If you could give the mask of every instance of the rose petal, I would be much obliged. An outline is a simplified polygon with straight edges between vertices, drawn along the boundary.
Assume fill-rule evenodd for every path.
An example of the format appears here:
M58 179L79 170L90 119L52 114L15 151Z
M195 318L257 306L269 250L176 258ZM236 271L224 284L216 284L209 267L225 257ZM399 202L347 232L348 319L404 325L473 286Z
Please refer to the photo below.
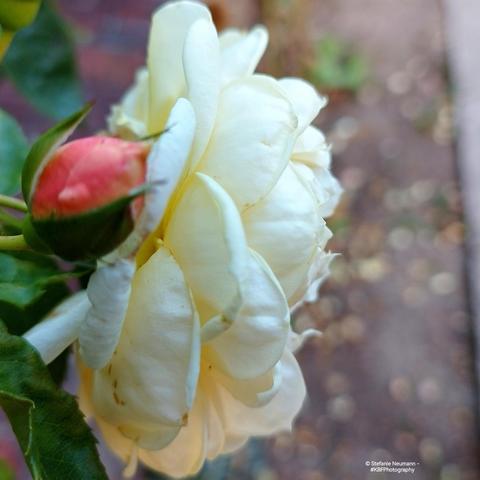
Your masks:
M330 168L331 160L331 151L330 147L326 142L325 136L320 130L313 126L309 126L305 130L297 139L294 148L292 156L292 160L296 162L301 162L311 167L322 167L328 169Z
M60 304L51 312L47 316L44 320L26 332L23 336L29 343L35 347L46 364L50 363L77 339L82 324L91 305L85 292L83 291L75 294Z
M167 248L161 247L137 272L134 278L130 302L120 341L109 365L101 370L95 372L93 384L93 402L97 415L115 426L126 436L133 439L143 448L162 448L171 441L188 418L188 412L192 406L199 372L200 352L199 323L182 272Z
M268 195L251 208L246 211L242 216L249 245L263 257L274 273L285 291L285 295L289 298L298 287L302 279L292 277L292 272L309 263L318 244L318 234L324 223L323 219L319 216L316 202L311 192L298 177L293 169L289 164L277 183Z
M185 169L190 152L196 125L194 111L188 100L181 98L176 103L167 121L166 130L154 145L150 154L147 159L147 171L146 182L153 184L159 184L147 192L143 209L134 230L120 247L113 257L109 255L107 259L123 258L134 255L142 243L150 233L158 227L163 217L171 197L185 173Z
M253 74L257 65L264 53L268 42L268 31L264 26L258 25L248 32L244 32L236 29L228 29L223 31L219 36L221 53L221 77L222 85L224 86L236 79Z
M131 260L120 259L110 265L100 266L91 276L88 283L87 292L91 305L84 322L81 327L79 339L80 347L79 352L85 364L91 368L102 368L108 363L119 340L130 297L131 283L135 270L135 263Z
M242 301L241 286L245 276L248 252L240 216L233 202L223 189L212 179L202 174L196 174L192 177L172 215L165 232L165 244L172 252L182 269L195 298L197 306L200 302L217 314L220 313L231 320L236 313Z
M284 78L278 81L293 106L293 108L298 119L298 132L303 132L315 118L321 109L326 105L327 101L326 97L320 96L311 84L299 78Z
M156 470L163 472L173 477L183 477L197 473L203 465L206 455L208 436L208 432L206 428L205 405L205 398L200 388L193 407L189 415L188 424L181 429L177 437L172 443L162 450L154 451L140 450L139 455L140 459L148 466Z
M194 167L203 153L211 136L217 112L220 87L219 81L220 61L219 44L216 30L211 20L200 19L193 24L186 37L183 55L183 63L187 88L187 95L194 108L197 121L197 126L191 154L191 163Z
M210 401L214 402L222 420L225 431L226 441L223 453L229 453L243 445L250 436L266 436L278 433L282 431L290 431L294 420L302 407L306 394L305 383L299 366L293 354L286 350L279 365L282 381L278 392L268 404L262 407L254 408L247 407L241 402L237 400L218 382L211 383L210 396Z
M206 152L198 168L221 184L234 200L241 211L253 205L271 190L287 165L293 146L294 138L293 134L297 126L297 121L291 106L277 82L268 77L256 75L230 83L221 93L220 101L216 125Z
M310 190L317 201L318 214L324 218L328 218L332 214L340 199L343 190L338 181L330 172L329 170L323 167L311 167L299 162L292 162L295 171L301 179L306 187Z
M337 255L329 252L325 252L323 249L319 248L316 253L312 262L308 269L307 273L302 278L305 280L295 293L290 297L290 303L292 311L296 310L300 306L305 302L310 303L316 301L318 297L318 290L320 286L330 273L330 265L332 261Z
M281 375L280 361L275 367L259 377L245 380L239 380L214 369L211 372L216 381L220 382L230 393L233 397L240 401L245 405L253 408L263 406L269 403L277 393L281 385L282 378Z
M121 100L119 104L113 106L110 114L107 120L108 128L111 133L127 140L133 140L147 136L147 125L149 97L148 87L149 83L148 72L146 68L141 68L136 73L134 85L129 89Z
M197 2L183 1L169 3L161 8L153 15L148 46L149 95L150 103L148 123L148 133L153 134L163 129L170 111L177 99L185 93L186 88L182 57L186 38L190 29L195 22L200 19L211 21L210 11L203 5Z
M284 350L290 327L290 318L288 305L281 287L265 261L255 252L251 250L250 257L247 261L248 274L241 286L243 302L240 309L229 327L204 345L205 356L216 367L227 374L239 380L253 379L263 375L275 366L281 357Z
M302 332L298 333L291 331L289 337L287 344L289 350L294 353L302 348L307 341L312 338L318 338L322 336L322 334L319 330L313 329L307 329Z

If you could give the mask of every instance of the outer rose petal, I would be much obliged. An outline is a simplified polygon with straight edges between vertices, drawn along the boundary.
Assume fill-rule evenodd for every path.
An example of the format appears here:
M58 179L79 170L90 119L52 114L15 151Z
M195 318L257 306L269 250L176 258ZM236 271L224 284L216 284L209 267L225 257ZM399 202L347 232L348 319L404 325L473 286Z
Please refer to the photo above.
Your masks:
M253 74L256 67L266 48L268 41L268 32L265 27L258 25L248 32L243 32L236 29L228 29L222 32L219 37L221 53L221 81L223 86L238 78Z
M108 367L94 373L92 396L95 411L102 419L118 427L124 435L136 441L140 447L152 449L161 448L170 442L188 418L188 414L193 402L199 370L199 323L182 272L168 250L162 247L137 272L134 279L128 311L117 349Z
M253 408L263 406L269 403L276 394L280 388L282 379L281 374L280 361L277 365L266 373L256 378L245 380L238 380L215 369L211 370L212 374L216 381L220 382L231 394L235 398L245 405Z
M293 106L296 115L298 119L298 132L303 132L317 116L319 112L327 103L327 99L320 96L311 84L298 78L282 78L279 82Z
M182 428L174 441L164 449L156 451L141 450L138 457L148 466L176 478L194 474L198 472L204 463L207 451L208 432L206 425L205 410L207 400L203 392L199 387L197 396L189 417L188 425Z
M332 214L338 203L343 191L337 179L331 174L329 170L323 167L311 167L299 162L293 162L295 171L302 180L304 184L312 193L317 200L318 210L319 214L324 218L328 218Z
M332 261L337 255L329 252L325 252L322 248L318 248L311 264L308 269L307 273L304 277L304 282L294 294L290 297L290 305L292 305L292 311L299 307L303 302L313 302L317 300L319 287L328 276L330 272L330 265Z
M182 59L185 40L190 29L197 20L204 19L211 22L211 16L209 11L203 4L187 1L169 3L157 10L152 19L148 48L149 92L150 104L148 122L148 133L156 133L163 129L168 115L176 100L185 93L186 85Z
M234 378L241 380L254 379L265 374L274 367L281 357L284 350L290 327L290 315L287 301L281 287L265 261L256 252L252 251L248 264L248 275L242 285L243 302L238 313L229 327L223 332L216 336L205 344L204 349L208 359L213 365Z
M325 136L320 130L313 126L309 126L305 130L297 139L293 150L292 159L294 161L303 163L311 167L321 167L329 169L331 164L331 154L330 147L326 142Z
M230 83L222 92L215 128L207 150L198 168L221 184L233 199L241 211L255 204L271 190L287 165L293 146L295 129L297 128L297 119L288 100L276 81L269 77L256 75Z
M99 267L91 276L88 283L87 292L91 305L84 322L81 327L79 336L80 354L86 365L92 368L102 368L108 363L119 340L130 296L132 279L135 271L134 261L121 259L112 264Z
M214 180L202 174L197 174L186 188L180 201L176 207L166 230L165 241L184 272L197 304L205 312L210 312L212 318L204 326L215 333L207 335L211 361L234 377L243 379L256 377L271 369L279 360L285 345L289 324L289 310L283 291L265 262L256 254L248 251L239 214L230 197ZM201 319L207 321L208 314Z
M297 140L293 153L292 158L295 169L298 174L317 199L320 215L324 218L329 217L333 212L338 202L343 191L338 181L330 172L331 155L330 148L326 143L323 133L314 127L309 126Z
M71 344L75 341L78 336L82 322L84 322L87 312L91 306L85 291L74 294L59 305L41 322L32 328L23 335L25 339L37 349L44 362L47 364L54 360L57 356Z
M243 445L250 436L267 436L283 431L290 431L292 423L302 407L306 394L305 383L297 361L290 351L286 350L279 365L282 380L278 392L268 404L263 407L255 408L249 408L237 400L219 383L212 380L209 386L210 401L214 402L216 408L220 415L226 435L226 441L223 453L227 453L236 449Z
M245 278L248 251L241 221L239 214L233 202L223 189L212 179L202 174L195 174L188 183L179 202L175 207L165 233L165 244L170 249L181 267L197 303L201 302L215 314L221 314L231 320L243 302L241 288Z
M166 125L166 130L154 145L150 154L147 159L147 170L146 181L158 185L147 192L142 212L131 234L113 255L109 255L107 259L123 258L133 256L147 236L160 224L172 195L185 175L187 163L193 139L196 124L194 111L188 100L181 98L176 103L171 112ZM154 250L149 250L148 255L152 254Z
M191 154L191 162L193 166L198 162L206 147L213 129L217 111L220 87L219 82L220 61L219 44L214 24L209 20L201 19L195 22L188 32L185 42L183 57L183 63L187 88L187 95L194 108L197 121L197 126Z
M299 278L292 283L292 272L310 261L318 243L318 235L324 223L319 215L315 198L298 177L293 169L289 164L277 183L268 195L243 214L243 218L247 237L250 246L263 256L284 289L286 295L288 299L299 286L303 279Z
M147 133L146 119L148 118L148 110L149 94L148 89L149 83L148 72L146 68L142 68L137 71L134 84L126 93L119 104L112 107L111 112L107 120L109 131L113 134L117 135L122 138L128 140L145 137Z

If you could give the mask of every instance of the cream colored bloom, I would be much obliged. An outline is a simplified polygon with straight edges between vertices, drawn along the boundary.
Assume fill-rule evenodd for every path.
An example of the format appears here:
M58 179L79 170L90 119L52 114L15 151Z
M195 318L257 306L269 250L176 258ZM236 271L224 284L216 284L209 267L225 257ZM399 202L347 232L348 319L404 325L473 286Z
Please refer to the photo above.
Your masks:
M241 447L250 436L264 436L289 429L305 398L305 383L293 353L312 332L297 335L290 329L290 311L304 301L314 301L319 283L325 278L332 255L324 250L331 235L324 221L338 202L340 187L330 172L330 154L323 135L311 123L325 103L310 84L295 78L279 80L253 73L267 43L267 31L260 26L247 33L229 29L218 37L209 12L202 4L185 1L165 5L153 16L146 68L139 72L135 84L109 117L110 132L125 138L137 138L165 130L148 158L148 180L165 180L167 184L147 194L145 207L135 231L120 248L100 264L85 293L76 294L48 319L25 335L49 362L67 345L78 338L82 372L81 403L86 412L95 417L110 448L133 468L137 458L152 468L178 478L198 471L206 460Z

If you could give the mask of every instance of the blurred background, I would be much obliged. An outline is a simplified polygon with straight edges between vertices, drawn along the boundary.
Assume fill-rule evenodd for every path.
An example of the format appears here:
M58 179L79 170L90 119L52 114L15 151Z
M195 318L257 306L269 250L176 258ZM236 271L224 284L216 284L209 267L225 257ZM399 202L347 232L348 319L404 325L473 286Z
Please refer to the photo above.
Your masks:
M468 287L467 270L476 256L464 246L466 229L462 205L469 202L471 191L460 184L458 171L466 168L457 152L470 152L454 129L454 94L462 83L461 51L478 48L461 42L462 25L454 8L447 9L438 0L213 0L209 2L219 30L228 26L248 27L261 21L270 30L270 45L259 70L277 76L303 76L331 99L316 121L333 146L333 169L346 191L340 206L328 223L335 234L328 247L342 255L334 262L332 276L321 289L319 301L300 310L294 319L298 330L313 326L325 332L322 338L310 342L299 355L310 395L293 433L266 440L254 440L233 458L223 458L206 467L198 477L205 480L352 480L398 478L395 474L370 473L365 461L388 460L419 462L413 478L425 480L476 480L480 478L474 321L470 305L475 304L475 286ZM85 0L78 2L59 0L54 6L68 26L63 30L74 39L77 67L68 60L71 44L58 42L57 48L43 47L41 34L36 55L41 57L37 73L48 76L60 58L64 63L64 77L58 76L58 89L36 99L37 85L30 79L10 73L26 60L16 50L7 57L7 70L0 79L0 105L17 119L31 139L52 124L51 118L65 113L51 110L57 96L67 88L71 102L94 98L97 104L86 128L90 133L102 129L110 105L118 100L131 83L136 69L144 62L150 15L162 2L157 0ZM0 422L0 479L29 479L7 422ZM121 468L107 451L102 452L112 479L121 479ZM158 475L143 470L138 472L137 479L160 479ZM461 1L480 16L477 2Z

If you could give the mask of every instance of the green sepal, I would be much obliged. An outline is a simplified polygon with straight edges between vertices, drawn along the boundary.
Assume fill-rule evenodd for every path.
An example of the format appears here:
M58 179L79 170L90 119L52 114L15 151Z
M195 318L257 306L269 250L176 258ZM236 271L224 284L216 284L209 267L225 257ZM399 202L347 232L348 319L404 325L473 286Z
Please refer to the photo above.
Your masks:
M22 226L22 232L26 242L33 250L40 253L50 254L53 252L48 245L40 238L32 224L32 218L30 214L27 214L24 218Z
M73 261L93 259L103 256L110 252L123 242L134 228L134 221L131 213L130 204L137 197L143 195L150 186L146 185L131 191L130 194L102 207L77 215L66 217L59 217L53 216L42 219L31 218L31 224L38 237L50 248L53 253L66 260Z
M31 200L31 196L37 180L41 172L47 163L49 158L58 147L65 142L90 111L93 105L90 101L80 110L57 124L38 137L32 146L25 162L22 172L22 191L25 202L29 205Z

